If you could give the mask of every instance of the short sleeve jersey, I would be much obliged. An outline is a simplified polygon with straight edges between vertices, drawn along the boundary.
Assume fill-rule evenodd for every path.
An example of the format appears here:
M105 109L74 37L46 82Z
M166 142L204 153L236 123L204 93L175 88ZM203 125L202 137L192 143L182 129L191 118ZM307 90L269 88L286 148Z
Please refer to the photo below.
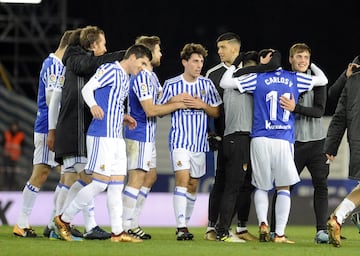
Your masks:
M205 152L209 151L209 147L207 139L208 116L204 110L200 109L179 109L171 113L171 126L169 136L169 147L170 151L177 148L181 148L186 149L192 152ZM166 104L172 97L185 92L194 97L200 97L201 100L211 106L219 106L222 102L221 98L213 83L210 79L201 76L194 82L188 82L181 75L165 81L163 88L163 94L159 104Z
M154 72L150 72L146 70L143 71L139 72L136 76L132 76L130 82L130 87L128 101L128 113L137 121L137 125L135 129L130 129L127 127L125 127L125 137L129 139L145 142L155 142L156 134L156 125L157 117L147 117L145 112L141 105L141 101L152 99L153 104L156 104L159 96L161 94L162 88L157 76Z
M265 137L288 140L290 143L294 143L295 137L295 115L289 111L282 108L279 99L283 95L289 98L292 97L297 101L299 94L305 91L311 90L313 86L313 81L312 76L307 74L283 70L282 68L272 72L249 74L238 78L239 86L240 91L246 91L254 94L254 113L253 128L251 133L251 137Z

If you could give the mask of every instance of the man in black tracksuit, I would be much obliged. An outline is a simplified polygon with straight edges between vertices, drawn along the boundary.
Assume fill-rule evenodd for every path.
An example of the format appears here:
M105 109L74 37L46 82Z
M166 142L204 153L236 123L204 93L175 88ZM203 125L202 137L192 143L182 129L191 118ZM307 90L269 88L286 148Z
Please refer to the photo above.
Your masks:
M349 167L348 178L354 180L360 181L360 160L359 156L360 152L360 139L359 135L360 119L360 107L359 103L360 99L360 71L359 58L357 57L354 62L349 64L345 74L347 79L341 78L344 82L335 112L330 123L325 141L324 150L329 161L333 161L337 153L340 144L344 135L345 131L347 131L347 140L349 144L350 153L349 160ZM329 236L329 243L336 247L341 247L341 226L349 215L359 206L360 198L360 184L358 184L341 202L332 213L327 223L327 228ZM360 226L358 212L352 220L358 227Z
M218 143L217 156L217 161L214 184L209 196L208 217L208 226L205 234L204 239L209 240L216 240L216 233L215 229L223 203L230 204L236 207L224 207L227 209L232 208L232 212L226 212L226 216L222 216L225 223L232 222L232 218L236 212L238 219L238 226L236 232L237 237L244 240L255 240L257 238L248 232L246 225L249 214L251 202L251 195L253 188L250 183L250 179L248 180L249 186L244 186L241 184L236 184L236 180L231 180L231 177L226 178L225 162L223 143ZM240 54L241 41L239 36L231 32L227 32L219 36L217 40L218 53L222 62L207 71L209 72L205 75L213 81L221 97L223 98L224 89L220 87L220 81L223 75L228 68ZM224 104L220 104L220 116L214 120L215 133L223 139L225 127L225 121ZM232 187L237 186L236 191L239 191L234 201L226 197L226 202L222 202L223 199L225 186ZM239 166L239 171L240 173L241 166Z
M72 38L72 44L68 46L62 60L66 67L65 78L65 82L62 91L60 111L56 128L55 145L55 160L63 164L64 174L64 184L68 189L67 195L64 205L64 210L80 189L91 181L91 173L86 173L84 168L87 161L86 142L86 133L92 118L90 110L83 100L81 90L85 84L95 72L98 67L102 64L123 59L124 51L120 51L106 54L105 35L101 29L95 26L88 26L79 30L81 32L76 34L78 38ZM106 232L95 224L93 205L89 205L84 212L85 231L83 235L84 239L107 239L111 237L110 233Z

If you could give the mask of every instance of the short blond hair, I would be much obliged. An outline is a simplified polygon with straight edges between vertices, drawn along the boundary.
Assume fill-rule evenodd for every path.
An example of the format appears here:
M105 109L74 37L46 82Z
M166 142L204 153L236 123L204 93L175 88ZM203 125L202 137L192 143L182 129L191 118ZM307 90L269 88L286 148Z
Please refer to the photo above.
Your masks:
M290 48L289 52L289 56L292 57L297 53L305 52L305 51L309 52L310 56L311 54L311 49L307 44L303 43L297 43L293 44Z

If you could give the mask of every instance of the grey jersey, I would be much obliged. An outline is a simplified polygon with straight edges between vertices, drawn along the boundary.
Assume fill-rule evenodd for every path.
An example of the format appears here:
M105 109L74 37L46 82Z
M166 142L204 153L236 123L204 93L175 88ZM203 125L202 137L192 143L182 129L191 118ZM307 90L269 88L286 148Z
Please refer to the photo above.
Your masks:
M225 116L225 127L224 136L231 134L235 132L251 132L253 120L253 95L246 93L241 93L237 90L231 89L225 89L224 92L223 97Z
M295 140L297 141L304 142L320 140L325 138L325 132L323 126L322 117L318 118L305 116L304 115L296 114L295 129ZM303 101L300 105L307 107L312 107L314 103L314 91L310 91L305 93L305 94L301 96Z

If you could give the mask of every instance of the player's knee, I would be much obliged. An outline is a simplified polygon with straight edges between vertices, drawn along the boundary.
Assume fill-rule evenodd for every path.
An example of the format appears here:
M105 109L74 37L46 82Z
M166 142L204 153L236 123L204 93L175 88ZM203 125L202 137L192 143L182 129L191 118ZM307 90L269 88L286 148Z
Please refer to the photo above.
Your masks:
M46 181L50 171L50 167L46 165L41 165L43 164L34 166L33 172L29 180L30 184L31 184L37 187L41 187L45 182Z

